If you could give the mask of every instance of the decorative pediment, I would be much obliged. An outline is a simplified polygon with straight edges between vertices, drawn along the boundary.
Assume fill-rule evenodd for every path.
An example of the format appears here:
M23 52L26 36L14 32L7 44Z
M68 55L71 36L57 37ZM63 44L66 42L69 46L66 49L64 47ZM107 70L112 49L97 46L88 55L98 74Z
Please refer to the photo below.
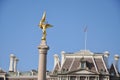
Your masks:
M75 74L96 74L94 73L86 70L83 70L75 72Z
M81 69L79 70L68 72L68 74L77 74L75 75L80 74L96 74L96 73L85 69Z

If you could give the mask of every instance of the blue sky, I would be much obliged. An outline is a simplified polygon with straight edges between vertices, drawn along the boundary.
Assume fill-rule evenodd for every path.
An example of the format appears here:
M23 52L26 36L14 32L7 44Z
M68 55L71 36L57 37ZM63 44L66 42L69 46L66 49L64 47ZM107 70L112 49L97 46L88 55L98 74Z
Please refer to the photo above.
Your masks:
M118 0L0 0L0 67L4 69L6 71L8 71L9 67L9 56L11 53L16 55L19 59L18 68L19 71L27 71L33 69L37 69L38 65L38 50L37 48L40 43L42 32L38 26L40 20L44 11L46 11L47 15L47 19L48 23L50 23L55 27L47 29L47 44L49 45L50 49L48 52L47 59L47 69L52 71L53 67L53 62L54 64L53 56L54 54L58 54L60 56L61 51L70 52L76 52L84 49L84 26L86 25L88 26L87 49L93 52L98 52L100 53L105 51L109 51L110 53L109 61L110 63L114 62L113 56L116 54L120 55L120 5L120 1Z

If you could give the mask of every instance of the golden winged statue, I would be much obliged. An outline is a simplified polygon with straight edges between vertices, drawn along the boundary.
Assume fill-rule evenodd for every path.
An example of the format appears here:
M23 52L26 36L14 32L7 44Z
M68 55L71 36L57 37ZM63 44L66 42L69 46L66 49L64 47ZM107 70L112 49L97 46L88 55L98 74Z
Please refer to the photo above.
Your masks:
M42 19L40 21L39 26L42 30L43 34L42 36L42 40L46 40L46 34L47 36L46 31L46 29L52 27L52 25L47 23L46 20L46 12L44 12L43 15Z

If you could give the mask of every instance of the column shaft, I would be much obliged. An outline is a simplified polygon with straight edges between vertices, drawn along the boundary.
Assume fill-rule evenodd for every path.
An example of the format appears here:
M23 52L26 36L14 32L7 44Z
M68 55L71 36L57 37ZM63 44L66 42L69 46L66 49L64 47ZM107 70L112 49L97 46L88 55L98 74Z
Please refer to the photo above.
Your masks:
M40 54L39 57L39 69L38 76L38 80L46 80L46 55L44 54Z

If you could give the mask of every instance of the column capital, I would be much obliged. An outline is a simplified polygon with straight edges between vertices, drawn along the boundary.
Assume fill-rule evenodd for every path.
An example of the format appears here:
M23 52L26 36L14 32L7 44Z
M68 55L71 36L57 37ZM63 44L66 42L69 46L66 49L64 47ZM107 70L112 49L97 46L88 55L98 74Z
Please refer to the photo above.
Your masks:
M38 45L38 49L47 49L48 51L49 47L50 46L48 46L46 41L45 40L41 40L41 42L39 46Z
M15 57L14 60L14 61L18 62L19 60L19 59Z
M49 50L49 46L45 45L40 45L39 44L38 49L42 49Z
M38 45L38 49L41 55L42 54L47 54L48 49L49 51L49 46L47 44L45 40L42 40L39 46Z
M15 58L15 55L14 54L10 54L10 58Z

